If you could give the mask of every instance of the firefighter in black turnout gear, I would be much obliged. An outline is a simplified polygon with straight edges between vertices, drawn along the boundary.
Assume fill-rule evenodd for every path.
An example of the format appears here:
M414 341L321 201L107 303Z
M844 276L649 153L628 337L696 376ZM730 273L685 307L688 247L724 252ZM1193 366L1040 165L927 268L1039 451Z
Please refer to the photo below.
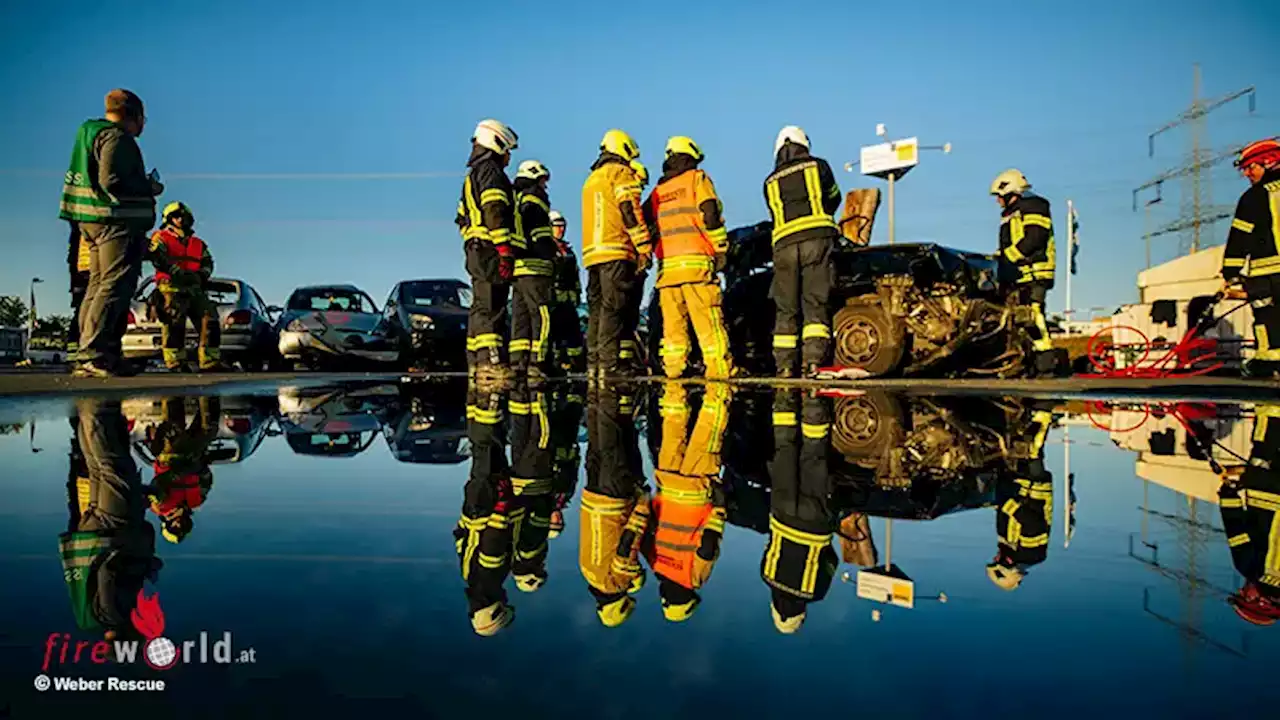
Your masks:
M470 374L482 380L505 381L511 374L504 360L507 340L507 303L515 262L515 251L511 244L515 226L516 203L511 184L504 171L518 142L517 134L502 123L492 119L480 122L472 139L472 149L455 221L464 241L467 271L471 280L473 299L469 314L467 348Z
M581 297L581 278L577 258L570 244L566 240L567 223L561 213L553 209L549 215L557 252L554 264L554 298L551 335L555 362L564 371L578 373L583 372L586 366L583 334L578 313L578 307Z
M1280 292L1280 141L1264 140L1250 144L1242 150L1235 164L1251 183L1238 202L1227 240L1221 272L1227 285L1241 284L1242 288L1231 291L1228 296L1248 298L1252 307L1256 347L1252 358L1245 366L1246 375L1261 377L1274 377L1280 374L1280 310L1274 301Z
M547 580L546 562L548 551L548 540L555 500L552 493L555 453L551 440L551 409L547 393L540 391L531 391L526 385L516 385L508 402L511 432L511 484L515 507L512 515L513 533L513 551L512 573L517 589L523 592L536 592Z
M506 454L505 398L501 395L471 387L467 400L468 437L472 445L472 460L469 478L464 489L464 500L458 524L453 533L468 604L468 612L474 632L481 636L493 636L514 621L515 609L510 605L503 585L512 568L514 496Z
M1043 450L1046 437L1054 418L1048 411L1034 411L1029 429L1030 437L1029 450L1024 457L1012 458L1011 469L1003 470L997 479L996 498L997 553L986 567L986 573L992 583L1006 591L1013 591L1019 587L1030 568L1046 561L1053 514L1053 499L1052 474L1044 467Z
M784 635L798 632L805 619L808 605L825 598L838 566L838 558L832 543L837 521L831 498L833 487L828 465L830 417L830 400L823 398L802 396L800 391L776 390L773 415L774 453L769 463L772 488L770 504L769 535L761 563L761 577L771 589L771 612L776 629Z
M771 214L774 273L770 294L776 305L773 345L777 376L794 377L797 372L797 349L803 347L801 354L805 371L811 373L827 361L831 335L828 299L833 280L831 254L840 234L833 215L841 202L840 190L826 160L811 156L809 140L801 128L789 125L779 133L775 146L775 169L764 182L764 195Z
M553 290L554 263L558 253L552 232L547 187L551 176L546 167L538 160L527 160L520 164L514 184L516 203L516 231L513 236L516 252L513 276L513 312L509 350L513 374L518 378L526 377L530 381L544 381L551 366L551 311L554 299Z
M552 396L551 439L554 452L552 490L554 503L550 521L549 537L557 538L564 528L563 511L574 495L581 465L581 455L579 443L579 432L582 425L584 398L582 386L576 383L558 385Z
M1002 208L1002 215L999 236L999 261L1002 267L1002 276L1014 279L1016 290L1012 300L1018 305L1030 307L1034 316L1034 327L1030 329L1037 373L1048 373L1054 370L1053 345L1046 325L1044 308L1048 291L1053 288L1056 263L1056 249L1048 199L1027 192L1032 188L1023 174L1014 168L1003 172L993 181L990 191Z
M1255 423L1248 465L1226 469L1219 493L1222 521L1234 566L1244 579L1244 586L1227 600L1242 619L1256 625L1273 625L1280 617L1280 403L1265 403L1255 406Z

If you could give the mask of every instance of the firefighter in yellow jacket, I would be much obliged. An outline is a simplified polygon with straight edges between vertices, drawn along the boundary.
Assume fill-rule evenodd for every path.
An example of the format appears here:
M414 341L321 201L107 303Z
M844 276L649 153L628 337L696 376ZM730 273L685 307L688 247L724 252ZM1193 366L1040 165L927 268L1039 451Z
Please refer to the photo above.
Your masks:
M775 396L773 416L774 453L768 465L771 479L769 537L761 563L761 577L771 589L771 609L775 628L782 634L795 634L806 619L808 604L824 599L838 566L838 557L832 543L837 521L831 498L833 487L828 468L830 415L829 400L815 397L801 399L798 391L778 390Z
M217 306L209 300L204 287L213 273L214 263L206 243L193 233L195 220L190 208L181 202L172 202L163 209L162 227L151 235L149 258L156 269L156 285L164 301L161 309L163 360L167 369L189 373L185 349L186 326L188 320L199 329L198 363L201 371L214 371L223 369L220 362L220 325Z
M1003 590L1012 591L1019 587L1032 567L1046 561L1053 516L1053 497L1052 474L1044 467L1043 446L1053 418L1047 411L1035 411L1032 417L1030 447L1025 456L1014 460L1011 469L1002 472L996 482L997 512L996 517L998 544L997 553L986 567L987 576L992 583Z
M722 308L722 293L716 274L723 269L727 247L727 232L722 215L722 207L709 176L698 167L705 156L692 138L677 136L668 139L662 177L644 205L646 222L656 226L655 251L657 274L656 282L663 321L661 352L664 372L669 379L683 376L690 348L688 325L692 321L706 368L707 378L727 378L733 373L728 336Z
M1255 406L1255 423L1248 465L1228 469L1219 492L1221 516L1234 566L1244 580L1242 588L1227 599L1239 617L1254 625L1273 625L1280 617L1280 403L1263 403Z
M1243 287L1231 289L1230 296L1248 299L1253 309L1256 350L1245 368L1247 375L1259 377L1274 377L1280 374L1280 308L1276 304L1276 298L1280 293L1280 141L1264 140L1247 145L1234 163L1252 184L1239 199L1226 244L1221 272L1227 284L1232 287L1238 283Z
M727 424L730 387L723 384L708 384L692 430L688 428L691 411L687 387L670 381L663 386L661 399L662 435L655 471L656 490L651 502L652 523L641 550L658 581L664 617L669 621L680 622L690 618L702 600L696 591L705 585L719 556L726 515L724 490L720 481L722 445Z
M624 131L613 129L604 134L600 147L600 153L583 188L583 262L588 274L587 302L588 306L587 359L589 379L622 372L622 341L633 337L637 319L630 310L639 278L647 265L651 249L651 238L641 210L642 185L630 163L639 157L639 147Z
M633 414L631 389L625 386L613 386L602 389L587 411L588 446L586 462L586 485L581 495L579 523L579 563L582 574L596 603L597 616L605 627L618 627L630 617L635 607L633 595L644 585L645 573L639 562L640 543L649 525L650 498L644 479Z

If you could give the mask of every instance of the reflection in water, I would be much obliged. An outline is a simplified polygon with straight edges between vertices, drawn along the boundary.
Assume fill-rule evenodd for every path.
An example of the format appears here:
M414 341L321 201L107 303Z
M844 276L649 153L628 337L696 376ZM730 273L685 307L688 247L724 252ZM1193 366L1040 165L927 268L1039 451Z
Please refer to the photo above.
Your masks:
M216 439L221 419L220 401L217 397L201 396L196 401L197 411L189 426L186 420L186 404L181 397L169 397L162 400L162 419L159 425L148 430L149 449L153 456L152 466L155 474L147 493L151 510L160 519L163 537L171 543L180 543L190 534L194 527L193 512L205 502L213 485L213 476L208 459L209 446Z
M1257 625L1273 625L1280 616L1280 404L1261 404L1256 407L1255 426L1247 464L1234 466L1227 470L1219 494L1223 526L1235 567L1244 579L1244 586L1228 599L1236 613L1247 622Z

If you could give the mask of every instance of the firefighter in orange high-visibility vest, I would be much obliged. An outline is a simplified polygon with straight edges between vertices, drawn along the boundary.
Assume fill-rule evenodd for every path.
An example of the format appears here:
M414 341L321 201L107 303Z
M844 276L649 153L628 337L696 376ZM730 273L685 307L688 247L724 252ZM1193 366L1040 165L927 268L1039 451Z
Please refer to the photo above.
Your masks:
M198 361L200 370L206 372L223 370L220 360L220 326L217 307L206 295L205 286L213 272L214 263L206 243L193 232L195 220L191 210L182 202L172 202L165 207L162 216L163 226L151 235L149 259L156 269L156 286L163 299L161 310L163 362L170 371L189 372L185 347L186 325L189 320L199 331Z

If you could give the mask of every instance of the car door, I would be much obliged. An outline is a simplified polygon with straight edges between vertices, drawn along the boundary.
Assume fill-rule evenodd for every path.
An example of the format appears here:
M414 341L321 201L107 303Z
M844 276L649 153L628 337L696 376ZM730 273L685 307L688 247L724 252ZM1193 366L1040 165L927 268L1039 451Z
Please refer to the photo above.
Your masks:
M399 299L401 290L401 283L397 283L392 289L385 303L383 311L383 316L393 335L403 339L407 334L407 328L401 320L400 305Z

